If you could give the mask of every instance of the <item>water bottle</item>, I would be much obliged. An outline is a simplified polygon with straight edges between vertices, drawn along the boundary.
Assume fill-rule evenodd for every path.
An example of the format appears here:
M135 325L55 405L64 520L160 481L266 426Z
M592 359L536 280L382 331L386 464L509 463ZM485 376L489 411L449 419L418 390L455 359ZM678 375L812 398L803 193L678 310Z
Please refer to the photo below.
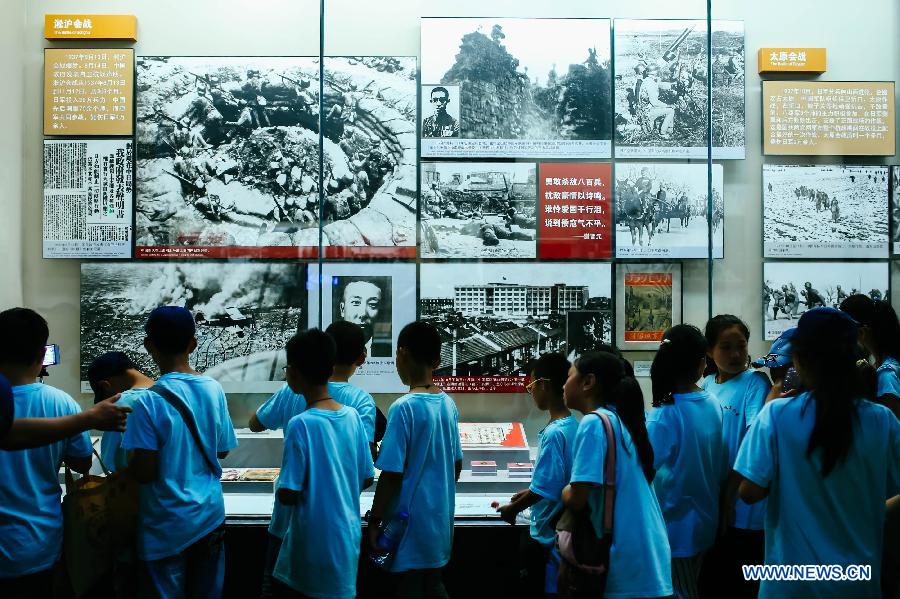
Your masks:
M377 547L384 553L371 553L369 557L371 562L382 569L389 562L400 543L405 533L408 524L409 516L408 512L398 512L381 531L376 542Z

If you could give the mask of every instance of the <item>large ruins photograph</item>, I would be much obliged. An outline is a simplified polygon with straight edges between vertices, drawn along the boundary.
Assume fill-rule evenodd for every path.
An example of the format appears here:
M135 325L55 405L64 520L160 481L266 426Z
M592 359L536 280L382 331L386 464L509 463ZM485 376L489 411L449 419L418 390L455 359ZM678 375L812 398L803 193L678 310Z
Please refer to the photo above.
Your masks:
M191 364L197 370L215 378L224 384L241 383L245 392L269 390L265 382L283 380L284 344L306 323L307 295L307 266L299 263L242 263L211 261L184 263L147 261L134 263L85 263L81 265L81 380L87 381L87 369L94 359L108 351L123 351L149 376L158 376L155 365L143 346L144 326L150 312L158 306L175 305L185 307L193 313L196 323L198 346L191 356Z
M705 20L653 19L641 20L615 19L615 133L617 158L706 158L709 126L708 107L710 82L712 87L712 159L743 159L745 154L745 70L744 25L742 21L714 20L711 38L712 57L710 74L707 49L707 24Z
M420 256L424 258L536 258L537 181L535 163L442 162L423 162L421 172L422 199L420 217Z
M411 257L415 255L416 167L416 57L325 57L324 97L319 99L319 59L300 57L153 57L137 59L136 208L136 257L238 257L283 258L315 256L320 242L319 225L326 254L343 256L349 246L357 256L365 256L367 248L378 255ZM321 186L326 197L319 212L319 112L323 111L324 163Z
M606 158L610 156L612 122L610 24L609 19L499 18L422 18L421 23L421 81L423 85L422 157L447 158Z

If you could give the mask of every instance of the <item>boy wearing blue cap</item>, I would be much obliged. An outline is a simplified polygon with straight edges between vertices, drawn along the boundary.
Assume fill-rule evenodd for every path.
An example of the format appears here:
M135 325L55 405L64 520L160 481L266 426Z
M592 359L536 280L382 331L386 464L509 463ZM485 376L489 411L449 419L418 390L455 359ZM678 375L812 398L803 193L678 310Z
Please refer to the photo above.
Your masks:
M220 481L221 471L217 458L224 458L237 444L224 393L218 382L195 371L189 364L189 356L197 347L194 318L189 311L181 307L165 306L152 310L145 327L144 345L162 374L153 388L139 391L122 443L123 448L133 452L129 466L141 484L137 555L145 562L149 585L161 597L191 596L221 597L224 578L224 503Z

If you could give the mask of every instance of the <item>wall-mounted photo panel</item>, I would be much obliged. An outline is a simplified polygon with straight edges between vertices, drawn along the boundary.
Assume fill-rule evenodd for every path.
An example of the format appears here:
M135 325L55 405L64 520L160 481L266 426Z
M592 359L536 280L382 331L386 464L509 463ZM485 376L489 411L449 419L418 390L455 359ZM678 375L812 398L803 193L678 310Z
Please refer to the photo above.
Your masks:
M319 66L317 57L147 57L137 59L138 97L136 147L136 253L139 258L166 257L215 258L234 257L271 258L315 257L319 250ZM416 197L416 59L412 57L327 57L324 108L324 150L325 194L323 240L326 256L414 257Z
M609 343L611 336L611 265L601 263L575 263L542 262L538 263L427 263L420 266L420 318L432 322L439 330L443 339L441 365L435 372L441 386L449 392L523 392L528 366L531 360L546 352L561 352L572 357L588 351L594 343Z
M535 163L481 162L423 162L421 168L420 257L426 258L508 258L513 259L532 258L536 257L537 168Z
M606 259L612 257L612 222L611 164L604 162L542 162L539 169L539 249L538 254L541 259Z
M888 202L889 176L888 167L836 165L802 166L768 164L763 166L763 225L764 257L785 258L888 258Z
M616 257L621 258L708 258L709 226L713 229L713 258L722 258L724 253L724 196L723 167L719 164L712 165L712 219L708 219L709 174L707 164L645 163L629 163L617 162L616 167L615 209L616 221Z
M891 185L890 189L891 199L892 231L892 254L900 254L900 166L890 166Z
M702 20L656 19L642 20L616 19L614 24L615 48L615 133L617 158L707 158L709 81L712 81L712 159L743 159L745 155L745 51L743 21L714 20L712 36L712 74L708 78L707 57L707 22Z
M763 267L764 340L774 340L786 330L796 326L799 318L806 310L817 307L838 307L848 296L859 293L868 295L876 300L889 299L889 262L764 262Z
M310 327L319 326L319 299L321 291L321 326L324 331L332 322L343 320L358 324L366 333L368 358L350 381L373 393L402 392L406 390L396 372L396 341L402 327L416 319L416 266L410 263L323 263L320 282L316 269L310 269L308 323Z
M606 19L500 18L421 18L422 129L421 152L423 157L453 158L610 158L611 140L610 21ZM550 45L539 41L553 40Z
M617 346L622 350L656 350L666 330L675 324L682 323L682 275L681 264L617 264L616 326Z
M86 386L88 368L93 359L109 351L123 351L148 375L157 376L158 372L143 345L145 323L150 312L158 306L177 305L190 309L196 321L198 347L191 357L192 367L220 381L227 392L248 393L274 391L284 379L284 345L307 321L307 265L299 263L228 263L216 261L185 263L147 261L135 263L85 263L81 265L81 379Z

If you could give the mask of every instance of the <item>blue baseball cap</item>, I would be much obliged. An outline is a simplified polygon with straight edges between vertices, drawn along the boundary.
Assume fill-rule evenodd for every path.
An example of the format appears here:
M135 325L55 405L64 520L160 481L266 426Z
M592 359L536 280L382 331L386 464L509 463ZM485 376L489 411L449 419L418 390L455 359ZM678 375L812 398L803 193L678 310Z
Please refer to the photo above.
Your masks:
M764 367L773 368L777 368L792 365L792 340L798 328L794 327L783 332L773 343L768 354L757 360L752 363L753 367L760 368Z
M145 331L148 338L156 348L165 353L176 354L186 351L189 342L194 338L196 331L195 321L190 311L183 307L175 306L161 306L154 309L150 314L145 326Z
M818 339L839 343L856 343L860 324L845 312L831 307L818 307L805 312L798 321L797 330L794 337L795 341L800 339L812 341Z

